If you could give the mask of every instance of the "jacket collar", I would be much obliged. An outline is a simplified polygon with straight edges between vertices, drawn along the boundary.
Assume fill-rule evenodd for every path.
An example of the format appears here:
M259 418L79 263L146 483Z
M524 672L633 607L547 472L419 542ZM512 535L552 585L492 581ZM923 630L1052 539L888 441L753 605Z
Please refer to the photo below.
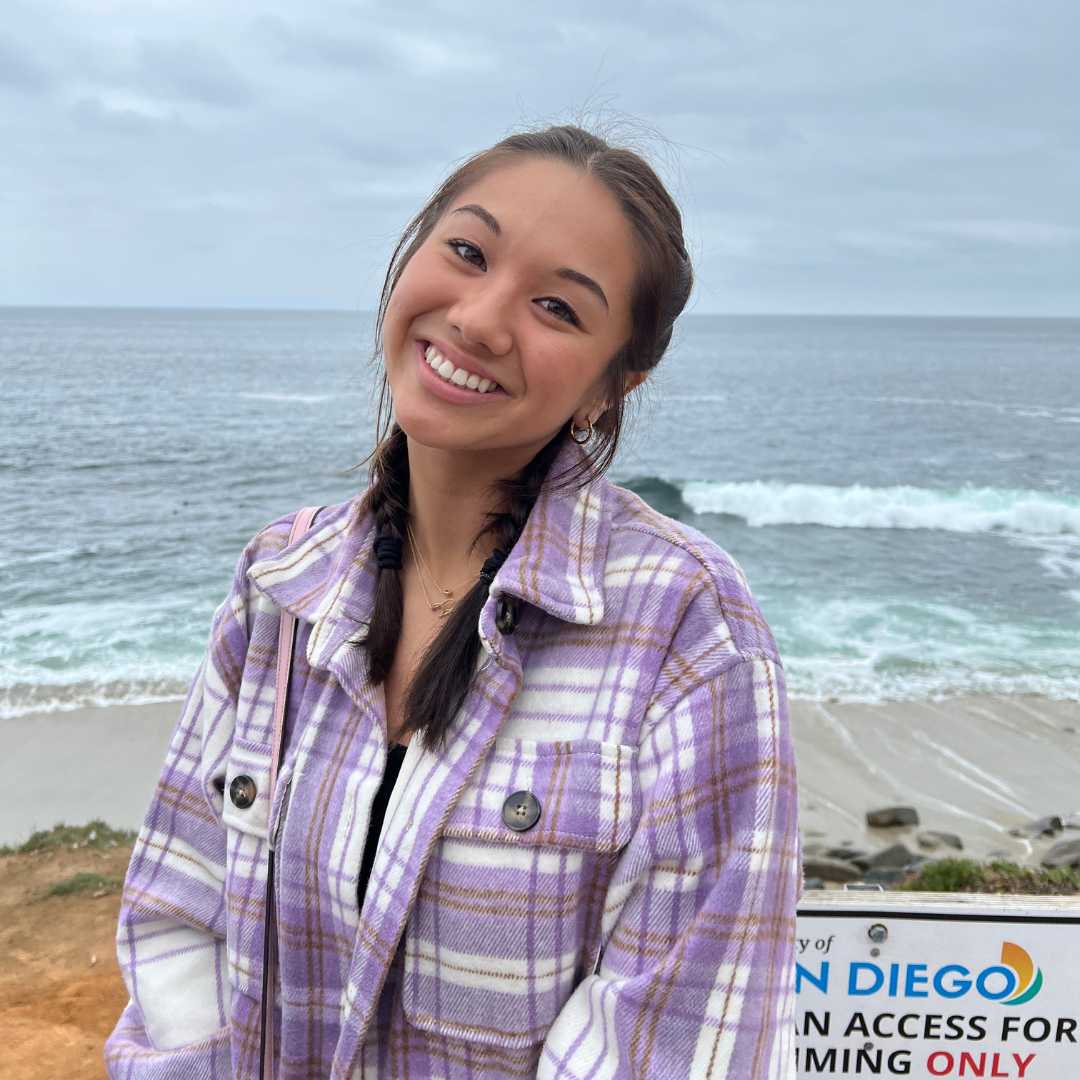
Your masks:
M613 494L610 483L601 477L579 487L560 488L557 481L579 462L582 452L570 442L560 452L552 466L549 483L537 501L515 547L494 580L490 595L510 594L564 621L587 625L598 623L604 614L604 575L610 535Z
M577 488L559 488L556 480L579 460L580 451L572 444L561 450L550 471L555 484L547 486L535 505L515 547L493 581L490 594L493 601L502 595L514 596L564 621L587 625L600 622L604 612L603 579L609 541L613 494L610 484L602 477ZM377 569L372 547L373 517L360 514L362 495L348 502L321 512L312 529L277 554L254 563L247 572L252 585L278 607L313 625L307 648L309 663L325 669L345 643L364 640L372 607Z

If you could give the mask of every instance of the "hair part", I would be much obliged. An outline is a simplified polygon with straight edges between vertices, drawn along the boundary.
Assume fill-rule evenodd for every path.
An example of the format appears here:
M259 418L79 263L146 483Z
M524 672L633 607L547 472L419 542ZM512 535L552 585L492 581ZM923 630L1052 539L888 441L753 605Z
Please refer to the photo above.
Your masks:
M583 447L580 464L557 479L559 485L577 485L604 473L615 457L624 423L627 378L654 369L670 344L674 323L690 298L694 272L684 242L680 211L652 167L637 152L614 146L576 125L560 125L512 135L467 159L441 185L405 229L394 248L382 286L375 325L375 360L381 356L383 323L391 296L410 260L462 193L498 168L533 158L554 159L595 177L614 195L632 231L639 259L630 300L631 327L627 340L607 364L601 394L607 408L594 423L594 437ZM418 734L429 749L440 746L471 685L479 653L478 619L488 595L488 586L481 580L455 606L424 655L402 702L406 728ZM384 371L379 392L376 421L378 444L371 460L372 482L362 508L375 516L375 534L406 540L409 478L407 436L393 420L389 387ZM556 455L570 432L571 417L560 431L517 476L501 483L501 511L490 516L476 543L493 536L496 548L512 551L543 488ZM383 683L391 670L400 638L403 598L399 572L380 569L365 647L369 660L369 677L375 686Z

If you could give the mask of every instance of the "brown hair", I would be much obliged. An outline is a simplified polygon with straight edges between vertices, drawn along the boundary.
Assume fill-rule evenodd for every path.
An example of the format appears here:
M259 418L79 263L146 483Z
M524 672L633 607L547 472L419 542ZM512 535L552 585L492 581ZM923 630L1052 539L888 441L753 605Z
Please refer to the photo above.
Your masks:
M616 198L634 234L638 251L638 266L630 304L631 327L628 339L607 365L605 399L610 405L595 423L595 436L586 447L579 468L557 480L559 484L583 482L606 471L616 453L625 415L625 379L629 373L649 371L658 364L670 342L674 323L689 298L694 276L684 243L680 211L651 166L637 152L613 146L580 127L564 125L511 136L466 160L443 183L406 228L394 249L382 288L376 320L376 358L382 353L382 329L389 299L407 264L460 194L499 167L534 156L560 161L598 178ZM488 596L488 585L481 579L453 609L420 664L404 697L403 708L407 728L419 734L428 748L439 747L470 686L479 653L478 618ZM384 373L379 398L377 424L379 443L371 459L372 481L363 508L374 515L376 535L405 540L408 511L409 473L406 435L391 419L392 405ZM503 553L512 550L547 479L552 462L570 432L570 420L516 477L501 483L503 511L492 515L477 540L489 535ZM398 570L381 569L365 645L372 684L381 685L391 669L400 637L403 597Z

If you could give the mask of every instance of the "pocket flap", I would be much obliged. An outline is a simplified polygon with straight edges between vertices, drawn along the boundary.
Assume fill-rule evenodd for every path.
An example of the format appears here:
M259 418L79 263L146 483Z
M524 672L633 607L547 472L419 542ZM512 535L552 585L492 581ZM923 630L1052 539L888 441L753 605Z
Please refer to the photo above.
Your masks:
M270 806L268 798L271 759L270 750L266 744L252 742L236 737L233 742L226 770L222 819L225 825L266 840ZM238 806L232 797L233 783L239 779L250 780L254 788L254 799L248 806Z
M529 845L551 845L602 852L616 852L630 840L639 814L639 795L635 765L637 748L626 745L589 740L546 742L499 738L477 775L456 804L443 831L443 836ZM510 795L530 791L540 804L539 820L528 831L516 831L503 822L503 807Z

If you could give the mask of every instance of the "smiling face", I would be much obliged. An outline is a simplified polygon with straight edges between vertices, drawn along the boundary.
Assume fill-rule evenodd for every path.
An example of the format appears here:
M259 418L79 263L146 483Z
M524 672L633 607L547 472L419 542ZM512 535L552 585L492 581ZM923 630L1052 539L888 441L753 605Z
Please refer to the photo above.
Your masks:
M573 416L579 427L604 409L606 367L631 334L630 299L638 260L632 232L617 201L602 182L563 163L543 158L529 158L496 168L458 196L405 267L388 303L383 329L385 362L397 421L412 441L443 450L505 451L511 469L524 464Z

